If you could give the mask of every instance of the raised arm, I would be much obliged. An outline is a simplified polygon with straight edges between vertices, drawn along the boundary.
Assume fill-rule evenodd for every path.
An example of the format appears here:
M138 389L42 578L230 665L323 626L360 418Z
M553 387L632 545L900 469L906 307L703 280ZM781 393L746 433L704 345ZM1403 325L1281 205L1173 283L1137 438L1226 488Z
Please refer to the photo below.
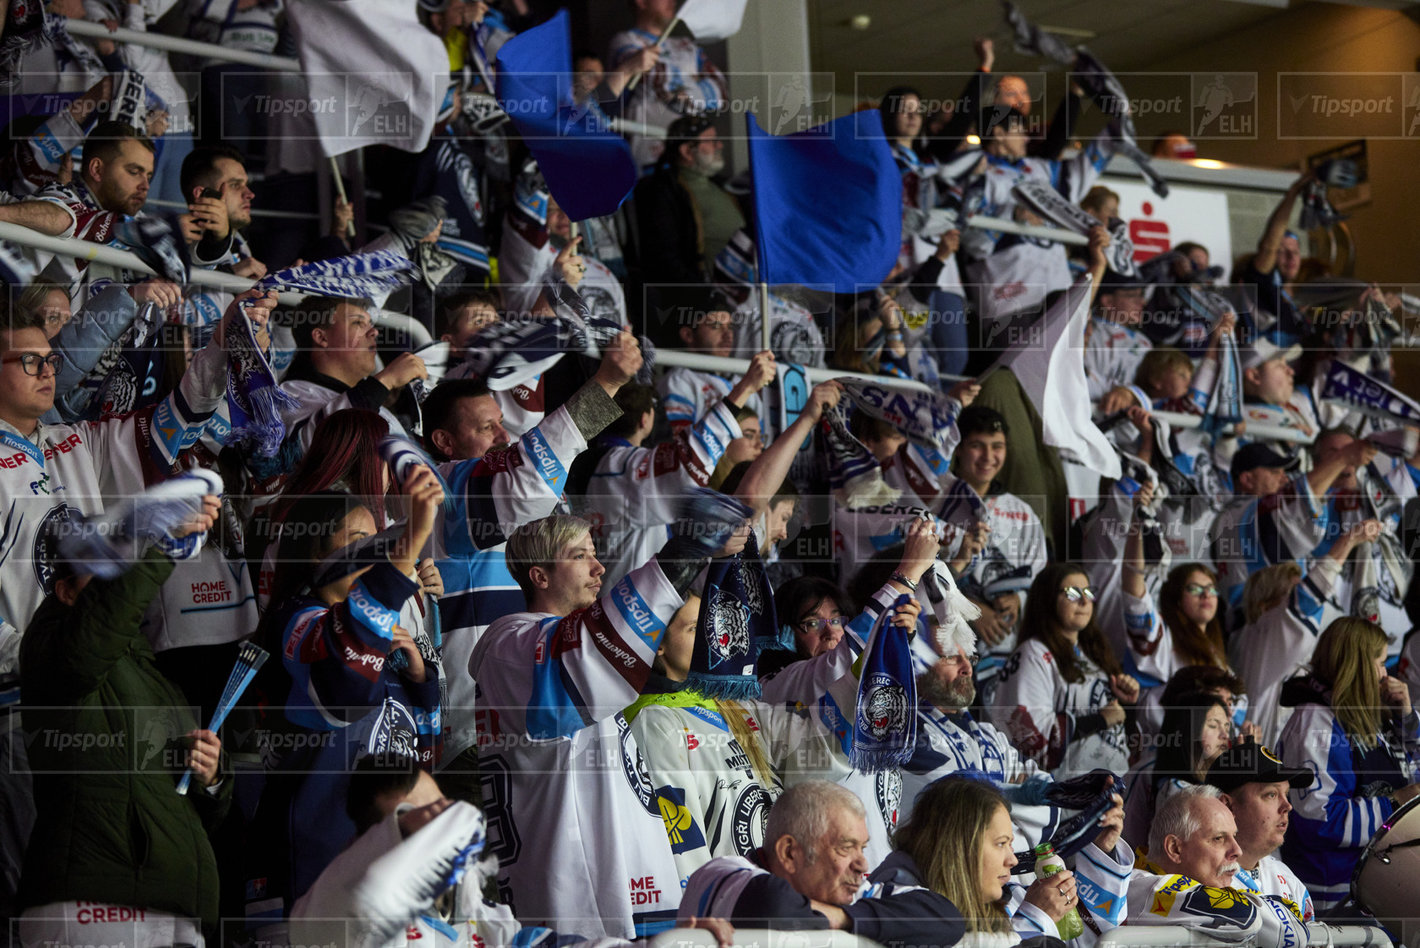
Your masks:
M1264 232L1259 241L1252 268L1265 275L1275 270L1277 254L1286 233L1293 208L1302 191L1314 178L1313 172L1309 171L1302 175L1290 186L1269 217Z
M815 385L801 414L750 466L735 494L758 514L766 510L771 499L783 483L801 446L827 410L836 406L843 393L842 385L834 380Z

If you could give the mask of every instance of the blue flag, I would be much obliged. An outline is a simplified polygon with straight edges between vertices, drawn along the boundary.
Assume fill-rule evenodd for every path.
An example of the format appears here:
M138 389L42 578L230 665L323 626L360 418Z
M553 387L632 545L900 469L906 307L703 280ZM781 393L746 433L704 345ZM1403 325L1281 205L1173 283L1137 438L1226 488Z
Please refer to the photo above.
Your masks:
M777 137L763 131L752 114L747 114L758 248L761 278L769 284L833 285L842 294L878 285L894 267L901 246L901 180L876 110L865 110L792 135Z
M497 98L530 149L554 198L573 222L611 214L619 208L636 184L637 169L627 141L609 129L605 115L593 102L579 107L573 101L571 45L567 11L561 10L552 19L505 42L498 51Z

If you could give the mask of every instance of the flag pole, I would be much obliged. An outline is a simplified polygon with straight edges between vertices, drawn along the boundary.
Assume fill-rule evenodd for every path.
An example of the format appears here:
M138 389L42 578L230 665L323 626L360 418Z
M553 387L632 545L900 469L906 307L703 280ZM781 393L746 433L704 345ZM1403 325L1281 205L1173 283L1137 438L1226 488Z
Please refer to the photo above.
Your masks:
M771 350L771 331L769 315L769 289L767 283L761 281L758 285L760 303L761 325L761 350Z
M329 160L335 188L341 203L349 203L336 157L330 156ZM346 235L352 237L356 236L353 215L346 225Z
M670 36L671 32L679 22L679 16L673 18L659 37L653 47L659 50ZM631 78L624 92L629 93L635 90L641 78L644 73L639 73Z

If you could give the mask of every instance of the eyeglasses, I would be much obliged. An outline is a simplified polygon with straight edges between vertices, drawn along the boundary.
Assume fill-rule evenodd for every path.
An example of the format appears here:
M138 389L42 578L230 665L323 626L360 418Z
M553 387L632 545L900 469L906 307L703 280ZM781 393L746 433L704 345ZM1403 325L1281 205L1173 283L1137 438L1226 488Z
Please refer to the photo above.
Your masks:
M1193 583L1189 583L1184 586L1184 593L1191 596L1200 597L1210 596L1215 597L1219 594L1217 586L1212 584L1204 585Z
M52 352L47 357L32 352L0 357L0 363L19 362L24 372L29 375L38 377L42 375L41 366L46 365L56 374L64 364L64 356L58 352Z
M1069 586L1064 588L1060 591L1070 603L1077 603L1082 600L1093 603L1096 597L1093 588L1088 586L1082 587Z
M839 631L843 629L846 620L841 615L829 618L810 617L799 621L798 630L807 635L825 631L830 628Z
M753 442L756 442L763 447L767 447L771 442L770 434L766 432L742 431L741 437Z

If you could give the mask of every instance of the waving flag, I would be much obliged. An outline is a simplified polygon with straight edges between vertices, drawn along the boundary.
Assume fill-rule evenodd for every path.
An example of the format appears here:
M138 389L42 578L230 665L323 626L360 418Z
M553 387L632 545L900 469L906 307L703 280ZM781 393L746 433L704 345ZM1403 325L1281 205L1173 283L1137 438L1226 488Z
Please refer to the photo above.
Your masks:
M331 108L312 108L309 113L325 156L335 156L369 145L384 144L412 152L422 152L429 142L448 85L449 61L442 40L419 23L414 5L376 0L304 0L284 6L296 44L309 103L331 103Z
M858 112L788 136L772 136L761 129L753 114L746 114L754 185L755 223L761 278L768 284L833 285L837 293L848 293L879 284L894 267L901 244L901 181L876 110Z
M636 183L637 168L627 141L605 127L600 110L573 104L571 44L567 11L561 10L552 19L505 42L497 53L497 97L535 158L551 193L572 221L614 214Z
M1321 394L1321 400L1345 405L1371 417L1411 425L1420 424L1420 405L1396 389L1365 373L1355 369L1338 359L1333 358Z
M724 40L739 32L748 0L687 0L675 15L698 41L705 43Z
M1115 450L1091 418L1088 391L1083 365L1084 329L1090 303L1090 279L1086 277L1070 287L1025 334L1026 338L1003 354L998 365L1011 369L1041 418L1043 438L1046 444L1071 452L1082 465L1110 479L1118 479L1121 474L1121 463Z

